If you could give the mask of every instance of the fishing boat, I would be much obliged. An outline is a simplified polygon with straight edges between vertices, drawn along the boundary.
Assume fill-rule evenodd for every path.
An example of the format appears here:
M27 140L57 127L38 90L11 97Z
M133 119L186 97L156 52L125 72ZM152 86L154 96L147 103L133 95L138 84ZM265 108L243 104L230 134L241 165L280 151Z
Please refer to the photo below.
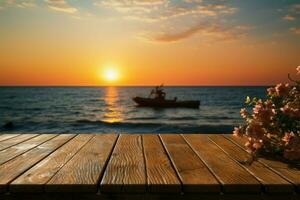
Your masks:
M166 94L163 90L163 85L159 86L156 87L156 88L152 90L148 98L142 97L134 97L132 98L134 102L136 102L138 106L145 107L150 107L169 108L183 107L186 108L199 108L200 104L200 101L178 101L176 96L174 99L165 99ZM154 95L154 97L150 97L153 95Z
M133 100L135 102L139 105L137 106L148 107L154 107L171 108L178 107L195 108L199 108L200 104L200 101L185 101L167 100L161 100L152 98L134 97Z

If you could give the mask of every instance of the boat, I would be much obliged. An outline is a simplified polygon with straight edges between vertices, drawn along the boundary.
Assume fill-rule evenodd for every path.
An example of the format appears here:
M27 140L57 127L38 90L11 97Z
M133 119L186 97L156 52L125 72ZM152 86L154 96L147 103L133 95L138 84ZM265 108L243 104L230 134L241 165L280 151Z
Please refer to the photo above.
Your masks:
M137 106L146 107L151 107L170 108L182 107L189 108L199 108L200 104L200 101L177 101L177 97L176 97L173 99L165 99L166 94L163 90L163 85L161 85L156 87L152 90L148 98L142 97L134 97L131 99L139 105ZM154 95L154 98L151 98L152 95Z
M172 100L150 98L138 97L134 97L133 100L135 102L139 105L137 106L146 107L150 107L169 108L174 108L178 107L191 108L199 108L200 104L200 101L177 101L176 99Z

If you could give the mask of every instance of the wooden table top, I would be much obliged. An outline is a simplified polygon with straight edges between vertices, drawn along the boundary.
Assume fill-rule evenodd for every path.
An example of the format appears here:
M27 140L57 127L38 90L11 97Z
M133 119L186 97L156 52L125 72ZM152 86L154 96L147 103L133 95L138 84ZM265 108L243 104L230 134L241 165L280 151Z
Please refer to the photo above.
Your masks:
M55 193L113 194L133 194L137 195L148 194L163 194L182 195L186 194L201 195L247 194L270 195L288 194L295 198L299 199L300 183L300 170L282 162L260 158L250 165L242 164L250 155L245 151L243 139L237 138L230 135L204 134L0 134L0 192L4 198L12 194Z

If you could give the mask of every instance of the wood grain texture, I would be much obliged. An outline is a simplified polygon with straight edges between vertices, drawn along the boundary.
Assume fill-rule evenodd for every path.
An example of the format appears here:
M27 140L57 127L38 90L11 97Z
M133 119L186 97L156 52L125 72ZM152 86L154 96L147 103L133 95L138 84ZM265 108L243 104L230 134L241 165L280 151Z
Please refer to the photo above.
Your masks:
M190 135L185 135L183 136L202 159L222 184L222 188L224 192L229 193L244 192L253 193L257 193L261 192L261 186L259 182L247 171L234 161L219 148L213 143L208 139L208 135L198 134L192 134Z
M17 138L11 138L7 140L1 141L0 144L0 150L3 150L12 146L20 143L30 139L34 137L38 136L38 134L20 134L22 135L15 137Z
M120 136L111 134L107 135L82 134L78 135L38 135L26 139L23 134L0 141L0 144L9 141L6 145L11 145L0 152L0 161L9 159L0 165L0 199L64 199L68 198L77 199L193 199L261 199L282 199L300 200L299 184L300 178L298 168L279 161L260 158L251 165L244 165L240 162L248 158L249 154L245 151L244 140L227 135L188 135L169 134L157 135L153 134L137 135L129 135L125 134ZM17 139L22 135L23 139Z
M55 137L56 136L58 135L54 134L43 134L23 142L10 147L1 151L0 152L0 165L6 162L23 153Z
M300 169L296 167L280 161L276 160L271 160L264 157L259 157L258 161L262 162L264 164L274 171L275 172L280 175L287 180L292 183L297 187L299 193L300 191ZM246 150L245 144L246 140L246 138L242 138L231 136L233 135L227 135L229 136L225 136L225 137L239 145L242 149Z
M172 161L173 165L174 165L183 185L183 192L220 192L220 185L219 183L205 165L192 149L189 146L186 142L180 135L176 134L161 134L160 136L164 145L165 145L168 154Z
M290 193L294 192L294 186L290 183L261 163L257 161L254 161L251 165L245 164L241 164L241 166L245 168L253 174L262 184L263 185L266 192L275 193ZM240 163L250 158L248 153L244 151L241 151L240 147L228 140L222 135L218 135L214 134L213 135L209 135L209 138L233 159Z
M118 135L114 134L99 134L92 138L72 159L57 172L45 186L45 191L50 192L90 192L97 192L98 185L103 172L110 155L113 148Z
M0 142L5 140L19 136L21 134L1 134L0 137Z
M299 200L299 194L255 194L243 193L233 194L203 193L174 194L158 193L147 193L131 194L117 193L113 194L93 193L11 193L6 195L5 194L1 195L0 193L0 199L7 200L43 200L69 200L67 199L76 200Z
M103 177L100 187L101 192L108 193L114 193L127 192L142 193L146 191L146 175L144 158L142 144L142 139L141 135L133 134L121 134L117 142L108 164Z
M8 184L14 180L14 179L20 175L44 158L54 151L73 137L76 135L69 134L65 134L54 138L52 140L48 141L33 149L7 162L2 165L0 165L0 193L6 191L8 187Z
M142 136L144 149L145 158L146 164L147 180L149 191L155 193L181 193L181 183L168 157L167 153L166 153L158 135L151 135L147 134Z
M30 169L23 174L15 180L10 184L10 192L40 192L44 191L44 186L63 166L95 135L92 134L80 134L71 140L60 148Z

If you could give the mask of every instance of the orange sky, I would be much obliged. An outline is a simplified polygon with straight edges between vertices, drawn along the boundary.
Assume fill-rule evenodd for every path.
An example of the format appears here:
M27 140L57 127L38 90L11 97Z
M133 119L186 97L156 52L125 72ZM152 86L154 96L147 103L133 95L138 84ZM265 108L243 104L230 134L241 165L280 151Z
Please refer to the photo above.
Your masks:
M166 8L168 12L163 10L158 13L151 6L164 6L167 0L153 0L146 3L135 1L125 5L117 1L109 0L97 4L90 1L75 3L71 1L60 1L64 3L32 1L20 1L16 3L4 1L0 5L0 85L156 85L162 83L169 85L268 85L287 80L287 73L294 73L295 69L300 63L300 30L299 17L296 4L288 4L282 5L269 1L271 6L259 7L263 9L267 9L270 16L262 15L251 18L251 13L248 9L258 9L253 5L244 3L226 4L221 1L217 4L194 1L184 1L176 7L184 5L185 13L171 6L178 1L171 1ZM120 77L117 81L111 82L104 80L102 74L103 70L111 65L119 71ZM279 13L277 6L285 9ZM290 19L287 15L294 15ZM147 9L147 13L141 13Z

